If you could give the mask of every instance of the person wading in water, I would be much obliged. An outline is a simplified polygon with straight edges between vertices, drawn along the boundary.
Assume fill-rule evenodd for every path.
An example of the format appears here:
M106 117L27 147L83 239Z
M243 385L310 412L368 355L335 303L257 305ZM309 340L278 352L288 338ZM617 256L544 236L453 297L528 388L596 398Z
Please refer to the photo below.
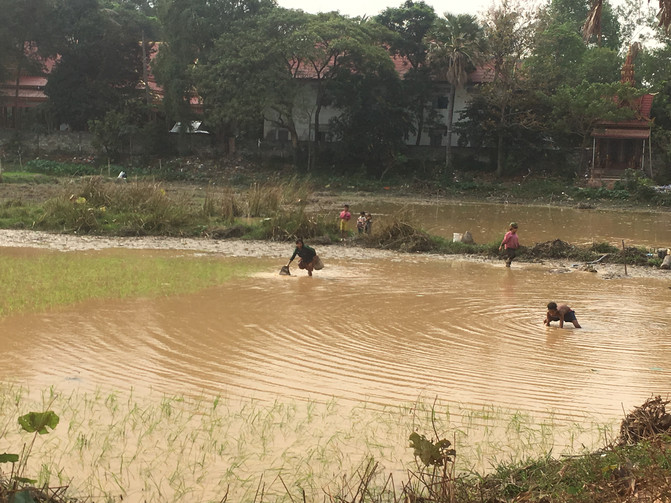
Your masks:
M314 268L314 260L316 256L316 251L312 248L304 244L303 240L299 238L295 241L296 247L287 265L287 268L298 254L300 259L298 264L298 268L307 270L308 276L312 276L312 272Z

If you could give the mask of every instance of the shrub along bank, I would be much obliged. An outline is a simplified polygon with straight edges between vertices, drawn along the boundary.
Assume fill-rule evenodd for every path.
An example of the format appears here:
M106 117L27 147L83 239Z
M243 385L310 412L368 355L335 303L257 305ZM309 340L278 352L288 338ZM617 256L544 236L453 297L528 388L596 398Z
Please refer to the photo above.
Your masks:
M572 186L558 180L525 179L515 182L479 181L465 177L442 186L425 182L400 183L395 186L381 186L380 182L362 179L278 177L277 172L269 173L262 170L238 170L234 173L209 170L201 164L187 160L181 164L176 160L154 169L138 169L128 182L95 173L116 173L118 166L96 167L90 164L37 159L26 163L24 172L4 171L0 180L5 196L0 204L0 228L25 228L66 233L125 236L161 235L190 237L289 240L299 237L321 244L339 241L340 235L332 214L314 208L314 191L368 190L407 196L443 195L452 198L571 205L587 208L605 204L671 207L671 192L652 187L650 180L631 170L611 188ZM401 213L377 226L374 233L352 241L355 245L411 252L425 252L496 257L500 241L478 245L453 242L424 232L411 216ZM632 247L622 250L603 242L582 248L558 240L520 248L518 260L564 259L581 262L623 263L637 265L659 266L662 258L650 255L648 250ZM194 181L192 185L175 186L167 172L179 171L181 178ZM35 193L45 193L42 201Z

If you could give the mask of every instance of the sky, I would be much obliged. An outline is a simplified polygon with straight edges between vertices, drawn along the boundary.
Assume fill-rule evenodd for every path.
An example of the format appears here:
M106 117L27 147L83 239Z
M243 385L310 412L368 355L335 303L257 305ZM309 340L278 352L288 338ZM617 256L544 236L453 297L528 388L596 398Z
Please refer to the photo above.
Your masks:
M400 7L405 0L278 0L278 4L282 7L302 10L310 13L327 12L336 10L343 14L351 17L367 15L369 17L375 16L388 7ZM477 15L485 11L494 4L494 0L425 0L426 3L434 8L435 12L441 15L447 12L454 14L468 14ZM622 0L610 0L611 5L616 5Z
M352 17L366 15L370 17L375 16L388 7L400 7L405 0L278 0L278 4L282 7L303 10L310 13L326 12L337 10L342 14ZM427 4L432 6L439 15L448 12L454 14L471 14L476 15L487 8L492 4L492 0L424 0Z

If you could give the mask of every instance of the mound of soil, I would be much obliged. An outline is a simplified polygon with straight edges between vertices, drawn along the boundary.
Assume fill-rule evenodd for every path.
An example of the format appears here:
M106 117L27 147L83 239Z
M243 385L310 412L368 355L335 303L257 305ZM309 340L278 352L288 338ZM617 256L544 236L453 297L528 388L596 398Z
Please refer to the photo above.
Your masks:
M382 248L407 252L428 252L435 249L435 244L432 240L430 235L422 231L418 230L409 224L401 222L396 222L384 229L384 232L378 237L376 237L377 245Z
M544 242L535 244L533 247L527 249L526 254L536 258L567 258L576 252L576 247L559 239L552 241Z
M671 432L671 414L666 413L665 406L670 402L658 396L657 397L649 399L641 406L636 408L625 417L621 424L618 440L618 445L633 445L644 439L649 439L659 434Z

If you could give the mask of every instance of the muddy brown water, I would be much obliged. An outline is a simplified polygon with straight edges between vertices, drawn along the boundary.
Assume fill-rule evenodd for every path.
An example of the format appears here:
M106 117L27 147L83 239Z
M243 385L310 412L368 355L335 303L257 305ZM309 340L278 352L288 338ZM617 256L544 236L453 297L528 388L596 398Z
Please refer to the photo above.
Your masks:
M558 239L575 244L609 242L619 247L624 239L627 246L636 245L656 248L671 248L671 226L669 222L670 215L668 211L638 211L595 209L579 209L575 207L475 203L463 202L446 203L426 199L423 204L414 203L405 205L375 201L352 205L353 214L363 211L371 211L378 222L405 210L409 216L430 233L450 238L456 233L470 231L477 243L485 243L498 240L502 237L511 221L518 222L521 243L530 244Z
M339 246L318 248L327 266L311 278L294 268L292 277L277 274L292 249L256 253L248 243L227 254L215 247L206 252L256 266L261 272L194 294L151 299L92 301L43 313L0 318L0 382L15 382L35 390L50 388L81 393L101 389L150 397L155 394L220 397L234 401L339 403L352 408L365 406L359 418L363 425L374 421L367 414L423 399L473 410L495 407L565 423L588 424L614 422L653 395L667 396L671 379L671 276L661 271L653 277L617 276L610 279L574 269L571 265L514 263L509 270L500 262L483 262L454 257L378 253ZM411 210L434 232L445 234L470 230L481 243L500 237L509 219L519 221L521 240L543 241L559 237L571 242L630 240L651 247L667 247L671 238L666 220L656 214L529 208L462 204L445 208L419 204ZM215 474L193 483L208 498L222 494L220 473L227 470L239 476L262 472L269 462L244 467L244 475L234 471L225 459L209 463ZM181 501L172 488L149 494L141 471L130 470L123 482L127 501L161 501L167 490L173 501ZM545 304L551 300L571 303L583 329L544 327ZM385 468L398 467L407 461L407 427L392 432L376 429L375 442L396 444L398 451ZM26 248L0 248L0 265L3 254L39 255L49 239L30 234ZM128 257L151 253L139 243L127 242ZM56 463L76 472L89 468L62 457ZM399 209L383 205L371 208L381 219ZM199 252L185 244L185 249L165 252L180 255ZM492 467L488 459L471 463L475 468ZM361 444L354 441L342 448L357 452ZM594 429L586 434L593 440L602 434ZM74 261L86 250L68 252ZM125 247L123 239L107 245ZM466 442L476 442L471 429ZM204 488L216 487L213 495Z
M0 320L0 377L39 386L149 388L175 393L205 392L231 397L337 399L382 404L411 402L422 394L474 406L492 404L540 413L550 410L569 417L595 411L606 417L616 416L653 394L667 392L671 370L671 292L666 279L620 278L605 280L589 273L520 263L508 270L499 263L476 263L449 258L400 255L390 260L332 260L311 279L296 270L290 277L278 276L277 261L264 260L265 272L192 295L169 298L92 302L43 314L15 316ZM543 327L544 305L550 300L569 301L584 329Z

